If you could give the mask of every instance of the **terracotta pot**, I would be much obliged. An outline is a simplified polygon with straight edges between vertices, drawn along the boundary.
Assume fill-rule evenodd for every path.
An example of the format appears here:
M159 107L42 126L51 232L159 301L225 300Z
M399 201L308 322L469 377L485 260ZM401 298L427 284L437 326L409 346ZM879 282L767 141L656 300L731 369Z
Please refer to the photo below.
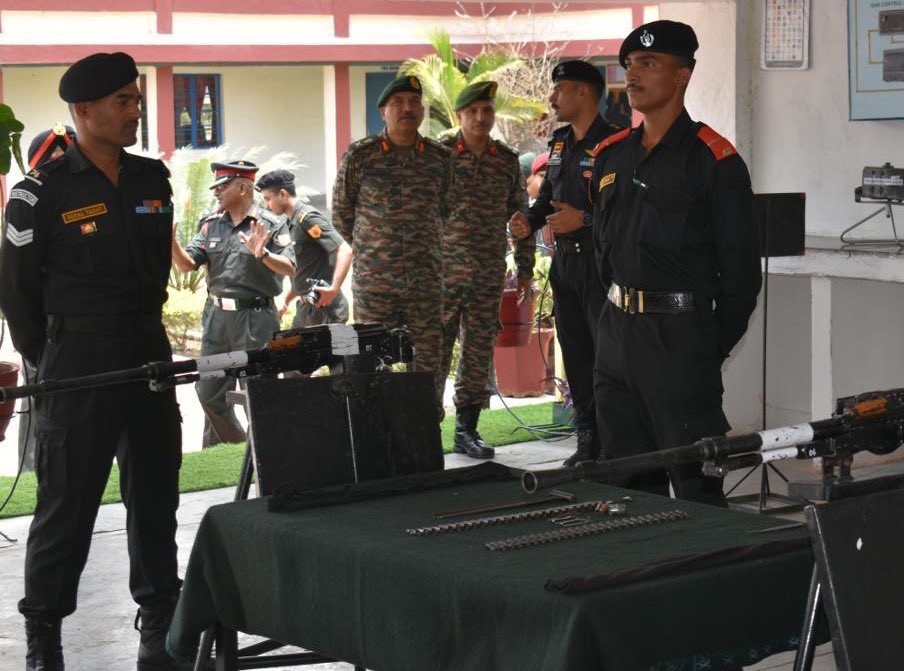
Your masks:
M498 317L503 328L497 333L496 347L513 347L525 345L529 340L533 324L533 314L534 310L533 297L529 300L525 300L520 306L518 302L518 289L504 289Z
M547 364L553 365L549 346L554 334L554 328L540 329L538 343L536 330L530 332L529 340L526 344L514 347L497 347L494 351L494 357L499 395L513 397L527 397L540 396L547 393L553 371L547 369Z
M0 362L0 387L5 387L16 386L18 379L18 375L20 368L18 364L7 362ZM0 404L0 442L5 438L5 432L8 425L15 412L15 400Z

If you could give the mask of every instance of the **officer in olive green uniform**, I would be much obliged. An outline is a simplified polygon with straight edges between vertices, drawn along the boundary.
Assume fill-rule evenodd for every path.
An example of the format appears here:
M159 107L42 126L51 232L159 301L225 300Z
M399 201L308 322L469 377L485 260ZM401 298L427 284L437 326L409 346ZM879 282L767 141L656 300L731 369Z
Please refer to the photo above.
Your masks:
M407 326L417 353L417 370L435 372L437 403L441 417L444 380L441 376L442 325L442 234L449 166L449 150L433 140L421 136L417 130L424 116L420 81L414 76L402 76L390 83L381 94L378 105L386 125L384 132L353 143L342 158L333 192L333 223L339 233L353 248L353 292L355 320L359 322L379 322L388 327Z
M296 328L333 323L346 323L349 315L348 303L341 289L351 263L351 249L323 214L297 197L295 187L295 175L287 170L281 169L269 172L260 177L255 187L263 196L267 209L273 214L287 216L296 260L296 272L292 280L292 287L285 300L285 309L294 301L297 305L292 327Z
M449 375L454 341L460 339L460 356L455 381L456 424L454 450L474 458L492 458L495 451L484 443L477 432L478 417L490 395L487 384L499 318L499 306L505 282L507 242L507 221L515 212L527 208L526 193L517 152L490 137L495 118L496 82L485 81L467 86L457 97L455 108L462 130L444 141L451 151L452 166L448 201L450 210L444 231L444 329L443 378ZM517 241L515 262L522 291L528 295L531 290L535 248L535 238Z
M206 264L209 296L203 314L202 356L263 347L279 327L279 319L273 298L282 292L282 276L294 274L294 257L287 225L275 216L253 204L253 181L258 168L247 160L212 164L216 178L212 187L224 211L204 218L197 234L184 251L173 238L173 259L180 270L187 271ZM195 388L214 435L205 435L205 446L220 442L244 442L246 435L225 395L234 385L234 380L226 377L200 380Z

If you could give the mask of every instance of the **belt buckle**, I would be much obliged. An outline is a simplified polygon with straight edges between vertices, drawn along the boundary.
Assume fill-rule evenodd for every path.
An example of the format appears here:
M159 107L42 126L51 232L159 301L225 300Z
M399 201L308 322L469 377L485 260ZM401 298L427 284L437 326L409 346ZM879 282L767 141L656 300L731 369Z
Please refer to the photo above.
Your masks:
M624 288L622 298L622 307L623 311L629 314L644 314L644 291L631 288Z

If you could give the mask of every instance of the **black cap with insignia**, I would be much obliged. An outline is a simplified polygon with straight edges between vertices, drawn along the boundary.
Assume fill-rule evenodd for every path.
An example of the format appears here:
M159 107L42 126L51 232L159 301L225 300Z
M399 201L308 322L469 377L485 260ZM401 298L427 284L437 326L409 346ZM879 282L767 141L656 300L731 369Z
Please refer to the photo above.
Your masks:
M264 174L258 180L255 186L256 191L262 191L266 189L279 189L288 186L294 186L295 176L292 172L284 169L278 169Z
M454 111L459 111L477 101L487 101L495 99L498 86L495 81L483 81L470 84L463 89L457 97L455 102Z
M66 70L59 83L59 96L68 103L88 102L102 98L135 81L139 75L134 59L126 53L117 52L113 53L95 53L80 60L73 64Z
M683 23L667 20L659 20L639 26L626 37L619 50L619 63L626 68L626 59L629 53L636 51L658 52L682 57L688 59L691 70L695 64L694 54L699 46L696 35L692 27Z
M393 94L401 92L409 92L422 95L422 88L420 80L416 76L410 75L401 75L393 80L383 89L377 102L377 107L383 107L387 101Z
M251 162L243 160L234 160L226 162L211 163L211 170L214 172L215 180L210 188L214 188L231 180L240 177L254 180L256 174L259 169L257 165Z
M588 62L579 60L573 60L560 63L553 68L552 75L552 79L553 83L562 80L570 80L590 84L594 86L599 94L604 89L605 83L602 75L598 68Z

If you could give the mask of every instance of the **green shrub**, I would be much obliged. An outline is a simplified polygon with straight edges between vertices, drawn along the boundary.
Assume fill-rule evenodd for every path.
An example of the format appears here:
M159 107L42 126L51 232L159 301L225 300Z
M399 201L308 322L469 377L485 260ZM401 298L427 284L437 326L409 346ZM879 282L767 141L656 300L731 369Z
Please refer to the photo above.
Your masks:
M196 349L193 345L194 339L190 337L190 332L200 332L202 327L202 317L203 309L206 299L206 292L194 292L188 288L179 290L171 288L168 291L168 299L163 309L163 322L172 347L175 353L181 354L194 355Z

